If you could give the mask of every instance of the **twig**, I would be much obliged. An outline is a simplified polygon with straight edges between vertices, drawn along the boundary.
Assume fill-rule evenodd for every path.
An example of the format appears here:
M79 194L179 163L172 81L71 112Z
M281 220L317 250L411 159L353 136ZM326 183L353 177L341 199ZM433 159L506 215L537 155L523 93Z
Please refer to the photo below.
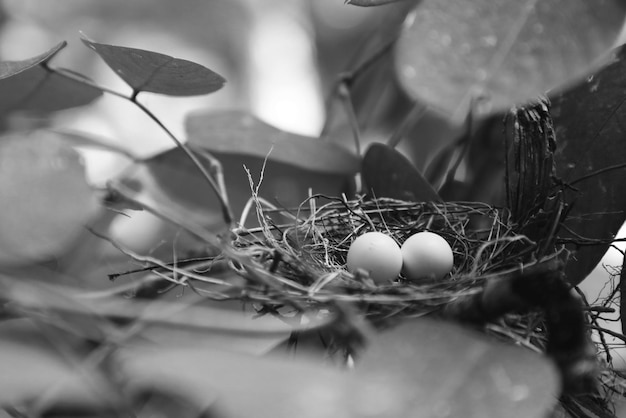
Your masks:
M361 155L361 145L360 130L354 108L350 96L350 92L346 84L342 84L339 86L338 93L339 97L344 106L351 128L353 135L356 153L357 155Z
M153 112L137 100L137 95L142 91L134 90L130 97L116 91L100 85L66 70L53 68L44 63L43 66L46 70L73 81L81 83L97 89L103 92L123 99L131 102L162 129L166 134L185 154L196 167L218 197L222 211L223 217L227 226L232 227L233 222L233 218L226 194L226 190L223 187L223 179L220 162L208 152L203 152L204 156L209 162L212 168L216 173L217 182L209 173L190 148L180 141L156 116Z

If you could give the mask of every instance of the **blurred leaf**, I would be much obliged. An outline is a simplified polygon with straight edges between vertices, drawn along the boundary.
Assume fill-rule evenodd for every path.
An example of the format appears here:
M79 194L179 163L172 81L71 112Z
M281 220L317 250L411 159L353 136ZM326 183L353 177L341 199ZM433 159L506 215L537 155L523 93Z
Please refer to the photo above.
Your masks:
M90 133L58 129L53 131L64 139L65 142L74 146L84 147L112 152L126 157L131 160L135 160L136 158L131 152L130 150L122 146L116 144L109 140Z
M223 132L200 129L193 121L190 130L189 148L199 156L208 149L221 163L231 208L236 217L242 214L247 202L252 196L249 179L244 167L248 168L256 183L260 178L260 173L264 172L258 194L278 207L297 208L309 195L309 188L315 193L337 196L348 190L352 181L352 174L359 170L359 158L331 144L316 139L296 136L297 140L291 144L292 134L278 134L277 142L266 162L265 157L272 147L273 129L255 131L259 127L254 122L247 128L236 125L241 121L238 117L231 128L225 123ZM217 197L181 150L173 149L138 163L135 170L127 177L126 182L138 185L135 189L147 201L164 210L184 216L189 221L216 231L225 226ZM328 158L327 164L312 162L318 158ZM251 222L255 222L256 216L252 210ZM215 138L216 144L207 143ZM211 170L207 161L206 168ZM203 124L198 116L198 123Z
M126 82L136 92L144 91L174 96L188 96L208 94L221 89L225 83L225 79L216 73L201 65L193 62L150 51L98 43L88 39L83 35L82 39L83 43L96 52L116 74Z
M350 414L346 397L348 376L316 362L279 358L254 358L224 351L211 350L158 348L158 349L128 350L123 354L121 372L127 376L130 387L155 387L159 390L182 395L200 407L207 408L218 417L288 418L309 416L319 418L351 417L356 415Z
M409 160L396 150L384 144L374 142L368 149L363 159L363 177L367 193L372 193L376 198L385 197L417 202L442 200L428 182Z
M370 7L383 5L400 1L406 1L404 0L345 0L345 4L353 5L363 7Z
M47 259L63 253L81 232L85 224L96 212L98 205L96 196L85 180L85 171L78 153L65 144L58 136L49 132L35 131L30 133L21 133L0 137L0 222L0 264L18 264Z
M67 45L64 41L46 52L33 58L21 61L8 61L0 62L0 112L4 113L12 111L21 110L36 112L48 112L66 109L87 104L91 102L102 95L101 90L90 86L64 77L45 68L42 64L46 64L51 59L62 49ZM75 77L85 77L74 73Z
M432 106L460 120L465 117L471 100L483 96L489 99L494 110L506 109L542 94L548 89L569 83L587 73L591 63L598 60L613 44L623 25L626 7L621 0L604 0L592 2L585 0L571 0L565 8L560 0L527 1L505 0L460 0L448 1L424 0L407 19L397 46L396 65L401 84L414 97L423 99Z
M186 127L190 143L214 153L252 156L286 164L314 172L338 174L354 174L359 171L360 161L358 156L335 144L315 138L286 132L272 126L243 111L203 111L190 114L186 121Z
M173 345L216 348L256 354L263 354L289 337L291 332L304 332L328 326L335 318L331 315L320 316L306 315L306 321L298 321L299 317L280 319L270 315L259 315L254 311L244 311L242 302L236 301L238 309L231 304L220 308L221 303L206 304L206 300L200 297L189 296L177 298L175 302L145 300L106 295L106 291L88 293L69 286L61 286L38 282L43 277L26 277L16 281L10 276L0 275L0 298L7 311L35 317L46 317L48 323L84 339L95 341L105 341L121 334L123 329L117 329L116 323L126 324L134 322L140 325L131 341L144 343L149 341L161 345Z
M18 316L43 317L48 324L53 324L56 328L84 340L97 341L104 341L107 337L111 337L114 330L113 325L91 310L88 303L76 299L73 292L68 291L69 287L57 286L65 280L59 272L50 271L40 266L29 266L29 271L9 272L0 275L0 300L4 307L5 312ZM84 313L90 312L92 315L72 315L71 313L77 311Z
M557 149L555 155L558 176L573 188L566 188L565 200L572 205L564 224L571 233L561 228L560 238L585 238L603 240L612 240L626 219L626 143L624 139L626 132L626 48L620 47L614 51L611 62L605 67L574 87L552 97L552 114L556 133ZM608 243L593 246L569 247L578 250L576 255L567 265L568 280L574 284L581 282L594 268L609 247Z
M440 416L478 418L543 418L555 404L558 396L558 378L552 365L545 358L521 348L488 341L485 337L451 324L426 320L406 324L374 337L369 348L357 361L357 369L350 373L336 371L303 357L288 360L274 357L252 358L225 352L188 349L158 349L129 350L124 353L122 372L127 375L131 386L156 385L158 389L186 394L192 402L224 416L249 416L278 418L299 416L324 417L376 417L395 418Z
M0 79L11 77L23 71L28 70L48 61L68 44L64 41L63 41L53 47L49 50L35 57L26 60L18 61L6 61L0 62Z
M32 321L25 319L13 319L0 322L0 405L17 405L38 399L41 395L54 393L54 398L61 399L70 399L77 404L100 404L107 401L102 392L108 392L96 378L91 378L68 359L61 356L56 347L43 335L41 331Z
M370 390L361 394L360 404L363 410L377 411L370 416L391 417L412 417L517 418L545 417L557 401L559 393L559 379L555 367L545 358L526 349L490 340L485 336L454 324L434 320L420 319L405 323L376 337L362 356L358 359L355 380L369 382Z

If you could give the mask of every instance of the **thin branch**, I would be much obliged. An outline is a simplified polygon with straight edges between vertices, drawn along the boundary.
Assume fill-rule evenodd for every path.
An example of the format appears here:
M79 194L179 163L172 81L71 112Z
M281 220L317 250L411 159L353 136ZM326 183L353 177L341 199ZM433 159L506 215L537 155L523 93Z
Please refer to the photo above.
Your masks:
M395 148L406 134L426 113L429 107L418 102L414 102L413 106L407 115L406 115L401 124L393 133L387 142L387 145L393 148Z
M582 176L570 182L569 183L570 186L590 178L604 173L619 169L626 168L626 163L619 163L621 164L617 164L600 169Z
M357 155L361 155L360 135L360 131L355 111L350 96L350 92L348 86L345 84L341 84L339 87L339 96L344 106L352 131Z
M126 100L132 103L161 128L166 134L186 155L199 171L203 177L217 196L221 206L224 221L231 228L233 224L233 218L226 195L226 190L220 187L223 183L223 178L216 181L199 160L196 155L169 130L150 110L137 100L137 95L141 92L135 89L130 97L111 89L99 85L90 80L69 71L44 65L45 69L51 72L73 81L81 83L97 89L103 92ZM207 152L203 155L217 172L217 176L221 176L221 163Z

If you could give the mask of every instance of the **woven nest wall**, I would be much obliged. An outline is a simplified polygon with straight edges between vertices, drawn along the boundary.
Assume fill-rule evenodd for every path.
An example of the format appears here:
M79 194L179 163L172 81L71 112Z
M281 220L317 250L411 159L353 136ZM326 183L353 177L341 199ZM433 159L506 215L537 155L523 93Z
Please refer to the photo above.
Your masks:
M256 282L246 270L235 267L243 277L251 278L246 294L249 299L267 303L282 304L296 301L309 308L337 301L355 302L370 319L374 320L398 316L422 315L438 311L451 301L478 292L487 280L510 275L555 259L555 254L536 259L534 251L538 247L525 236L517 233L508 210L495 208L482 203L460 202L437 203L431 202L414 203L385 198L371 200L346 200L317 196L307 201L299 210L299 215L308 214L305 220L292 225L271 226L264 211L259 212L266 224L260 231L262 237L240 236L234 245L262 266L267 273L264 282ZM385 232L401 245L411 234L423 231L435 232L445 238L452 248L455 262L452 272L443 279L414 281L407 280L401 275L395 281L384 284L376 283L366 275L349 273L345 268L348 249L356 237L371 231Z

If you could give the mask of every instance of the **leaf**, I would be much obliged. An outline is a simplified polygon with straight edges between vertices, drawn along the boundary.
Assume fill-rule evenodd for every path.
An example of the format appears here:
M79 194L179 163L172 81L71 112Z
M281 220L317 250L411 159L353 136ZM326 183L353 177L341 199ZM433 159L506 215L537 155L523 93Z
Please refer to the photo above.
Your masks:
M226 80L218 74L199 64L187 60L175 58L170 56L145 50L98 43L88 39L83 35L82 39L83 43L96 52L117 75L121 78L136 92L142 91L175 96L190 96L208 94L221 89Z
M161 348L127 350L121 354L120 372L125 375L131 388L154 387L160 390L184 396L192 403L202 408L208 408L211 416L230 417L288 418L307 416L321 418L358 416L349 413L347 397L348 376L317 362L270 357L256 358L218 350L178 349Z
M284 418L297 416L332 417L433 417L437 416L489 418L535 418L544 417L558 399L558 378L552 365L539 355L520 348L488 341L485 337L448 323L425 320L405 324L372 338L370 347L357 360L356 369L350 373L340 372L301 356L297 360L271 357L255 358L226 352L189 349L141 349L127 350L123 353L120 371L126 375L131 387L154 385L169 392L185 394L191 402L227 416Z
M370 7L383 5L400 1L405 1L403 0L346 0L345 3L346 4L363 7Z
M61 50L67 45L67 42L63 41L53 47L49 50L35 57L26 60L18 61L4 61L0 62L0 79L4 79L15 75L38 66L47 62L51 59Z
M64 77L47 69L43 66L61 50L65 47L66 43L62 42L46 52L30 59L19 61L8 61L0 62L0 113L6 113L12 111L22 110L36 112L50 112L84 105L91 102L102 95L102 91L96 88ZM84 77L75 73L74 77Z
M396 68L402 86L413 97L422 99L435 108L461 121L467 113L471 100L484 96L488 98L494 111L502 110L536 97L549 89L577 80L590 70L590 64L597 60L613 45L623 25L626 8L621 0L607 0L592 2L585 0L571 0L565 8L560 0L499 0L447 1L425 0L408 17L397 45Z
M49 132L35 131L0 137L0 215L0 264L20 264L44 260L64 253L83 230L85 224L97 211L98 203L94 193L85 180L85 171L78 153L69 147L57 136Z
M360 157L335 144L315 138L295 134L283 131L265 123L249 113L241 111L211 111L195 112L187 117L186 128L190 143L217 154L222 154L250 156L282 163L314 172L334 174L356 174L360 167Z
M110 140L90 133L80 132L78 131L59 129L54 130L54 132L63 138L64 142L75 146L112 152L125 157L131 160L136 160L137 158L130 150L123 146L116 144Z
M207 170L212 171L202 155L208 151L221 162L230 205L235 216L240 216L253 194L245 167L249 170L255 182L259 182L261 171L263 175L259 190L259 195L278 207L297 210L300 204L309 197L309 192L337 196L348 190L353 181L352 177L360 168L359 157L333 144L313 138L287 133L272 127L245 113L240 112L196 113L187 120L188 146L205 163ZM195 224L217 231L224 226L220 206L214 193L185 154L179 149L173 149L137 163L135 171L126 178L126 182L139 185L137 192L157 207L179 214Z
M107 391L96 378L91 378L80 368L67 361L41 332L38 326L28 319L13 319L0 322L0 404L14 406L35 400L44 395L50 395L54 392L54 399L70 399L77 404L101 404L104 397L102 391Z
M557 148L555 155L558 176L573 188L566 188L565 201L571 205L565 225L572 233L562 229L558 236L577 240L581 237L606 241L613 239L626 219L626 142L624 138L626 131L626 47L616 49L609 64L571 89L553 95L551 112L553 117L556 134ZM577 251L576 255L568 264L566 270L569 282L576 284L582 281L594 268L608 248L610 243L605 242L592 246L569 246Z
M454 324L420 318L403 324L377 336L359 359L355 373L355 380L370 382L369 390L361 394L362 409L376 408L377 414L372 416L399 417L432 417L439 416L473 418L516 418L545 417L556 402L559 394L559 378L553 365L545 358L526 349L490 340L485 336Z
M309 321L306 325L288 325L284 322L278 321L270 315L253 318L243 315L241 311L234 311L207 306L195 302L189 303L184 300L178 302L148 301L118 297L91 297L88 293L69 287L42 284L19 284L7 285L9 281L6 276L0 276L1 283L4 287L3 299L9 300L22 309L32 309L50 313L63 313L77 317L93 317L94 324L106 318L129 321L138 320L148 325L153 324L165 327L194 329L198 332L207 332L254 336L279 334L283 335L288 330L301 331L326 325L332 318Z
M137 184L137 195L148 203L166 212L178 215L191 223L203 226L215 232L221 232L224 227L224 223L220 206L216 196L183 152L178 149L173 149L136 164L136 170L127 176L126 182ZM259 190L260 196L279 207L296 209L309 195L309 188L315 193L337 196L348 190L351 177L344 175L313 172L279 162L267 161L262 182ZM248 177L244 167L249 169L256 182L263 170L264 159L256 156L212 153L221 162L231 208L236 217L241 215L252 194ZM192 144L190 148L198 154L205 152ZM251 216L248 222L255 222L255 216Z
M73 287L37 282L41 278L34 275L17 280L9 276L0 275L0 286L2 298L6 311L48 318L48 323L65 330L80 338L92 341L105 341L122 333L115 323L140 323L133 338L126 343L137 342L143 344L148 342L172 346L188 346L226 349L254 354L263 354L288 338L291 332L315 329L326 326L334 319L331 315L321 318L307 316L310 320L305 323L287 323L269 315L257 316L256 312L246 312L205 305L192 297L179 298L176 302L155 301L149 302L139 299L130 300L121 296L100 296L90 294Z
M394 149L384 144L374 142L368 149L363 160L363 177L367 193L372 193L376 198L386 197L415 202L430 201L440 201L441 199L429 183L407 158Z

